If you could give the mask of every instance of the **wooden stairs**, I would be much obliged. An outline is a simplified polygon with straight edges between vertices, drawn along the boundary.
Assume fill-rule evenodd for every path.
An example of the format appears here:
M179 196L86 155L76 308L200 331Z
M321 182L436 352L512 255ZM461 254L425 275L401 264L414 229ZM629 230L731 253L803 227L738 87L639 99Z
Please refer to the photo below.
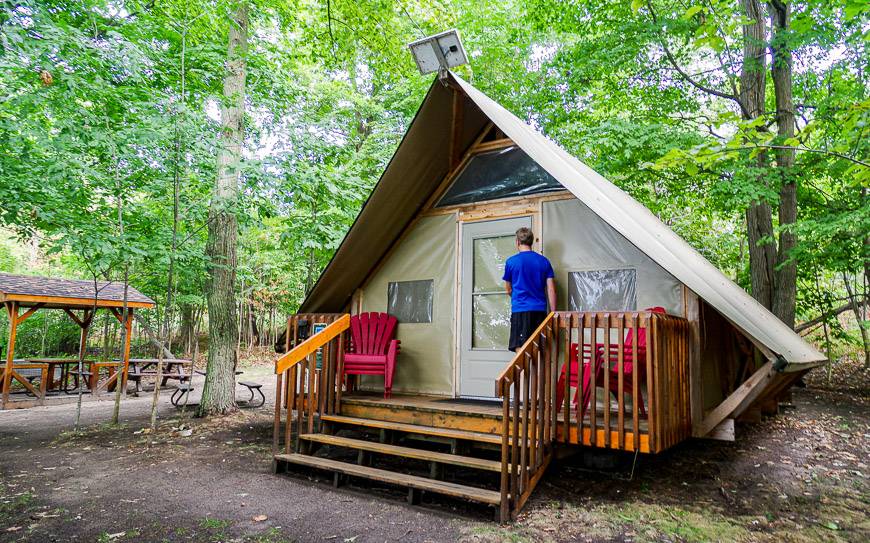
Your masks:
M276 473L298 467L331 471L336 487L352 476L408 489L408 501L418 503L423 493L441 494L495 507L497 520L504 522L517 516L550 464L557 438L558 411L555 398L558 326L552 312L494 381L496 402L473 402L416 395L385 398L380 395L364 395L352 381L345 381L344 361L351 319L349 314L307 314L308 323L323 324L320 330L300 342L299 329L301 314L288 320L287 352L275 362L276 388L273 427L273 468Z
M400 421L427 411L419 407L399 410L392 417L376 411L378 418L341 415L321 415L318 431L298 434L294 452L275 454L273 466L276 473L288 472L293 466L332 472L334 486L339 486L351 477L407 488L408 503L419 504L423 492L448 496L495 507L496 518L500 518L502 499L499 484L502 467L500 456L502 438L500 434L465 430L468 416L446 410L437 425L416 424ZM501 427L499 415L489 415L491 427Z

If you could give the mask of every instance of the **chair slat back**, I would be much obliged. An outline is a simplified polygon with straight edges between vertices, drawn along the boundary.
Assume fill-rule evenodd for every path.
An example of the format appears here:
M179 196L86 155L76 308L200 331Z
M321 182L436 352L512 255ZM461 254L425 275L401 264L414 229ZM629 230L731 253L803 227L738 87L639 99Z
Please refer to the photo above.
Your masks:
M372 312L352 316L350 324L354 352L358 354L375 355L385 355L390 343L393 338L398 320L389 314Z
M640 328L637 335L638 339L638 349L646 349L647 343L646 328ZM627 330L624 342L624 347L631 347L633 344L633 334L631 334L631 330ZM665 308L658 306L646 308L644 311L652 312L653 313L666 314Z

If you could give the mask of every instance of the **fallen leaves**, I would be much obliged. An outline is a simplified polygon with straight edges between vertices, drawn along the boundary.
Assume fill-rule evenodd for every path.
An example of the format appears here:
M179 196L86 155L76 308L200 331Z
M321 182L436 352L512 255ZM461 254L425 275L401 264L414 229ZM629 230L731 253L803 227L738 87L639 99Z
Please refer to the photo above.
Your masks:
M268 519L268 516L266 515L260 514L262 515L257 515L252 518L253 521L256 522L262 522Z

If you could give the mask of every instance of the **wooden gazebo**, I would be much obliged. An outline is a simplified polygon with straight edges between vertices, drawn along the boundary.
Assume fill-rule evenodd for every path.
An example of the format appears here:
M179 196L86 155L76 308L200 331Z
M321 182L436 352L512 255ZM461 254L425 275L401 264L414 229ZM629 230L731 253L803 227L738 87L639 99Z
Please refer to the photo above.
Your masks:
M133 312L138 309L154 307L154 301L128 285L125 303L125 286L122 282L63 279L0 273L0 300L6 308L9 318L9 332L5 364L0 371L2 382L2 408L13 407L9 400L13 377L33 394L40 404L44 403L47 384L53 379L54 369L50 360L38 359L17 362L14 356L17 329L19 325L40 309L61 309L81 327L79 350L80 359L85 355L87 331L92 322L96 309L107 309L124 325L126 333L120 362L101 364L110 368L111 376L105 384L107 388L115 383L121 374L121 387L126 386L129 363ZM41 375L39 390L18 372L22 369L38 370ZM100 364L92 363L93 375L98 375ZM24 407L34 402L13 402L15 407ZM92 383L91 390L96 390L96 383ZM113 371L119 366L121 371Z

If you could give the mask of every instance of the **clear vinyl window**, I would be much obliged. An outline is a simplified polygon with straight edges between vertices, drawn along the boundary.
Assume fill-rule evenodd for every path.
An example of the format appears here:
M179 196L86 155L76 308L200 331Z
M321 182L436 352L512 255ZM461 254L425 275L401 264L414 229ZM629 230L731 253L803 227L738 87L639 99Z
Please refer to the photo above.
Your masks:
M635 311L637 304L636 269L610 269L608 270L597 270L569 272L568 290L569 298L569 306L572 311Z
M503 149L478 154L473 156L435 207L443 207L517 196L523 196L560 190L564 190L562 185L519 148L514 145Z
M432 323L434 291L434 280L429 280L421 280L394 282L388 283L388 313L396 317L400 323Z

